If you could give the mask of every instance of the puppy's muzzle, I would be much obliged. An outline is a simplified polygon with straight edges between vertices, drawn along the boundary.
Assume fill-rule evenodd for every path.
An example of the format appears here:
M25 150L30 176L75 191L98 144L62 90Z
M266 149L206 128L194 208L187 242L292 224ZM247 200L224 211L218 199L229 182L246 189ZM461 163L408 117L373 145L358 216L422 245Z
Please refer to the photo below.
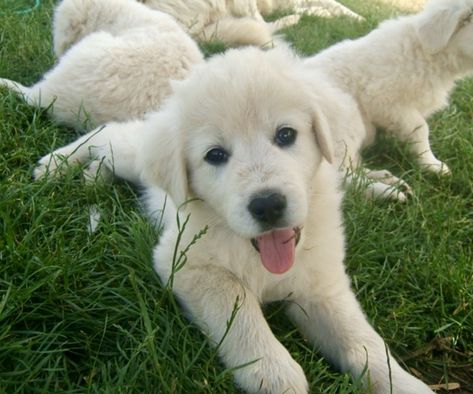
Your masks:
M249 202L248 209L253 218L259 223L269 227L276 225L285 214L287 206L287 201L285 196L279 192L271 191L267 191L254 196Z

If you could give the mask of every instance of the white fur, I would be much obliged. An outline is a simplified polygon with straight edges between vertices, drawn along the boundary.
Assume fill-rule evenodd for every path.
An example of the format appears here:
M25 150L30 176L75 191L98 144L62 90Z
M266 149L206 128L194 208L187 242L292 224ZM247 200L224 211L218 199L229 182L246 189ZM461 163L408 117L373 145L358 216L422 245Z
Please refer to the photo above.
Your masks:
M333 0L320 0L316 1L304 0L279 1L265 0L137 0L152 9L171 15L187 32L200 41L208 41L216 38L231 46L253 45L264 46L273 42L273 34L280 29L298 23L301 13L307 13L326 16L345 15L360 19L358 15ZM88 19L82 5L89 0L82 0L78 3L65 0L55 10L53 32L54 50L57 56L61 56L66 50L80 39L90 32L85 26ZM278 9L293 9L296 13L268 23L264 21L261 12L270 13ZM108 16L106 2L102 9L103 17L111 24L115 24L112 16ZM82 15L83 20L78 24L74 14ZM131 17L127 22L127 26L134 26Z
M341 103L338 114L344 127L333 129L337 139L336 154L339 162L346 168L354 169L360 164L360 148L373 143L376 127L384 128L402 140L407 141L419 164L426 169L443 174L449 174L448 167L434 156L429 145L429 128L426 120L431 114L447 105L449 93L454 86L454 82L473 71L473 0L450 1L446 0L432 0L422 13L383 22L376 30L359 39L343 41L305 61L308 67L323 73L336 86L351 96L352 102ZM380 196L393 191L390 185L400 180L388 173L385 182L378 177L369 193ZM392 196L403 199L407 196L399 189Z
M225 17L222 7L225 2L221 5L216 2L214 11L205 1L195 0L191 2L181 1L159 1L147 0L141 2L147 5L143 9L152 9L168 15L180 25L183 30L198 37L208 35L207 39L213 38L214 31L217 29L217 25L211 27L208 23L211 19L210 13L218 15L222 26L218 30L221 34L223 40L233 44L245 45L254 43L260 45L270 43L272 31L271 25L249 18L239 20L239 24ZM99 17L101 21L101 25L119 32L123 31L123 26L115 22L115 17L119 15L127 28L143 26L143 20L138 20L128 15L127 9L118 10L112 2L107 1L96 4L96 0L65 0L55 9L53 34L54 50L57 56L61 56L66 50L92 31L96 31L95 20ZM93 14L88 13L87 9L93 9ZM135 3L135 0L127 0L128 3ZM113 13L109 14L112 7L114 9Z
M138 0L150 7L167 13L175 17L178 22L195 38L206 41L211 39L217 38L230 45L257 45L261 46L271 42L273 33L281 28L296 24L299 20L301 14L306 13L325 16L344 15L361 19L357 14L333 0ZM261 14L268 14L277 10L290 10L296 13L267 24Z
M58 153L68 156L70 161L100 160L118 175L147 187L146 200L150 216L155 220L164 203L167 191L180 210L181 223L190 215L176 252L178 257L205 227L207 232L186 252L186 263L179 267L174 253L179 230L175 220L175 208L164 218L165 230L154 251L154 266L164 284L169 283L188 314L216 344L221 358L227 367L235 369L236 383L247 392L280 393L287 392L308 393L308 383L300 366L272 333L262 313L260 304L279 300L288 300L288 314L308 340L339 368L358 378L367 364L368 371L363 380L377 393L390 393L390 372L393 393L414 394L433 393L428 387L402 369L386 351L384 342L367 321L351 289L344 265L344 240L338 170L327 161L333 159L331 133L333 110L344 97L326 81L323 74L316 80L314 71L310 69L311 85L307 86L308 70L288 49L280 48L266 52L253 48L230 51L194 68L189 78L178 83L173 94L160 110L144 120L121 124L113 123L46 157L41 161L38 175L56 168ZM283 219L283 226L303 228L301 239L296 249L296 263L283 275L272 274L263 267L259 255L249 241L265 230L252 217L247 207L254 193L272 188L286 196L288 203ZM281 148L274 143L275 132L281 124L298 130L294 145ZM227 163L216 166L204 161L207 151L217 145L225 149L231 154Z
M169 15L151 10L143 5L129 0L64 0L59 7L62 17L54 19L60 29L65 25L74 27L74 31L69 32L69 43L78 41L40 81L31 87L25 87L18 83L0 78L0 84L12 88L21 93L30 104L45 107L51 106L51 113L59 122L76 127L85 128L111 121L123 121L142 116L146 113L157 108L161 102L171 92L170 79L184 79L194 64L203 61L203 57L195 43ZM69 45L63 41L62 46Z

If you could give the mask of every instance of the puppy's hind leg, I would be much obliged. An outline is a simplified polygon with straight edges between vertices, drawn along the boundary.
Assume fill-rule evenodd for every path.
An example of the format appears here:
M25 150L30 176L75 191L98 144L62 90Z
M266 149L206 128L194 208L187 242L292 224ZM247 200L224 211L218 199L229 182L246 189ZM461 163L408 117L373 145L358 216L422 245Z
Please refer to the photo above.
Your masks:
M22 97L28 105L33 106L44 108L48 108L52 104L55 102L55 98L48 94L43 94L42 89L42 81L30 87L26 87L18 82L3 78L0 78L0 87L5 87L16 93Z
M30 88L27 87L17 82L4 78L0 78L0 87L4 87L22 96L28 101L29 91L30 93Z
M436 158L431 149L429 139L429 127L426 121L422 115L416 111L393 111L397 113L396 118L393 122L392 129L390 126L390 131L392 131L400 137L402 141L407 141L410 145L410 150L415 156L417 161L421 167L427 170L444 175L450 174L450 170L447 165Z
M354 294L349 287L348 278L344 277L334 278L333 272L325 276L321 273L317 280L323 287L322 291L308 291L293 299L294 303L289 306L289 314L307 338L323 352L326 357L343 371L350 372L355 379L361 378L366 391L382 394L433 394L429 387L419 380L402 369L390 354L381 338L370 325L363 314ZM370 384L373 391L367 389Z

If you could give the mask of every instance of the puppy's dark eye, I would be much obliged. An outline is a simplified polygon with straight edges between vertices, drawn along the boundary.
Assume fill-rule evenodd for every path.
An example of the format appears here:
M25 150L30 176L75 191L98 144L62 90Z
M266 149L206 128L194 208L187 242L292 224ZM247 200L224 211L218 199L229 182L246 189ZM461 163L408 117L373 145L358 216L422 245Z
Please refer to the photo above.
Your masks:
M284 126L278 129L275 135L274 140L277 145L281 147L286 147L291 145L295 142L297 134L297 132L294 128Z
M212 165L219 165L224 164L228 161L229 155L227 151L222 148L218 147L209 150L206 154L204 158L204 160L208 163Z

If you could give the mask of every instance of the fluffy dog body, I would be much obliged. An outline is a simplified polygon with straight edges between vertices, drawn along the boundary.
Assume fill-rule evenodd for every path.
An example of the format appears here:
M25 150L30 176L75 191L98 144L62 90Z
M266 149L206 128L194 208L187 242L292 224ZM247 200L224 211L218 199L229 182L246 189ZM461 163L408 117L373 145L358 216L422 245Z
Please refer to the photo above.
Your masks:
M289 300L288 314L305 336L342 370L359 377L367 365L369 379L376 393L389 393L391 379L393 393L432 393L428 387L402 369L386 351L384 342L366 320L351 289L344 267L344 239L340 208L342 195L339 189L337 169L329 163L333 155L327 103L337 103L338 93L320 77L316 84L313 70L309 71L313 82L310 89L306 86L308 70L288 51L282 48L266 52L251 48L228 52L194 68L190 77L174 85L173 94L158 112L141 121L110 124L85 136L41 160L36 177L55 170L63 154L70 162L100 160L121 177L147 186L147 204L151 217L162 209L167 191L175 203L182 218L190 218L177 247L178 257L205 227L207 232L187 251L185 265L175 260L175 253L179 230L173 217L175 211L164 219L165 230L154 251L154 266L163 283L172 283L172 289L191 317L218 347L221 358L227 367L235 369L235 380L245 390L251 392L278 393L286 392L307 393L308 385L302 369L272 333L261 311L260 304L278 300Z
M349 106L358 108L364 123L363 127L348 127L335 131L339 142L336 150L339 160L348 168L356 167L360 162L359 150L374 141L375 127L381 127L408 142L420 165L431 171L449 173L448 167L434 156L429 145L429 129L425 119L434 112L446 106L449 94L456 80L465 76L473 70L473 24L471 20L473 1L469 0L457 1L433 0L422 13L384 22L375 30L360 39L343 41L305 61L309 67L322 71L333 84L352 96L354 102ZM373 192L385 193L385 189L381 188ZM346 118L345 123L350 124L351 118ZM355 124L360 125L359 119L355 119Z
M215 37L230 45L264 45L271 42L273 33L281 28L297 23L301 13L308 13L322 15L345 15L356 18L361 19L357 14L333 0L235 0L139 0L150 7L167 13L174 16L188 32L196 38L202 40L208 40ZM261 14L268 14L277 10L293 10L295 14L281 18L271 23L266 23Z
M169 15L149 9L141 4L126 0L66 0L60 5L62 18L57 23L75 27L75 33L69 35L70 40L77 43L62 57L54 68L44 75L43 79L31 87L25 87L18 83L0 78L0 85L5 85L21 93L30 104L48 107L53 104L51 111L53 115L59 122L81 128L88 127L85 122L89 120L93 126L110 121L123 121L142 116L146 113L157 108L161 102L170 92L170 79L183 79L194 64L204 60L196 44Z
M214 1L210 2L201 0L187 1L173 1L165 0L161 1L145 0L141 2L151 9L167 14L177 21L183 30L196 37L209 40L215 36L232 45L243 45L252 44L263 45L272 41L272 34L276 27L271 24L266 24L262 18L253 18L253 13L249 12L248 18L233 18L227 14L225 1ZM97 5L95 0L66 1L58 6L55 12L53 36L54 42L54 50L57 56L61 56L66 50L89 31L96 31L94 24L97 14L102 20L101 25L111 24L118 31L122 31L109 13L110 5L106 3ZM127 28L141 26L143 21L128 18L127 11L122 9L123 14L119 16L125 21ZM114 7L115 11L114 16L119 15L119 10ZM92 16L87 12L87 8L93 10ZM135 1L128 0L129 4Z

